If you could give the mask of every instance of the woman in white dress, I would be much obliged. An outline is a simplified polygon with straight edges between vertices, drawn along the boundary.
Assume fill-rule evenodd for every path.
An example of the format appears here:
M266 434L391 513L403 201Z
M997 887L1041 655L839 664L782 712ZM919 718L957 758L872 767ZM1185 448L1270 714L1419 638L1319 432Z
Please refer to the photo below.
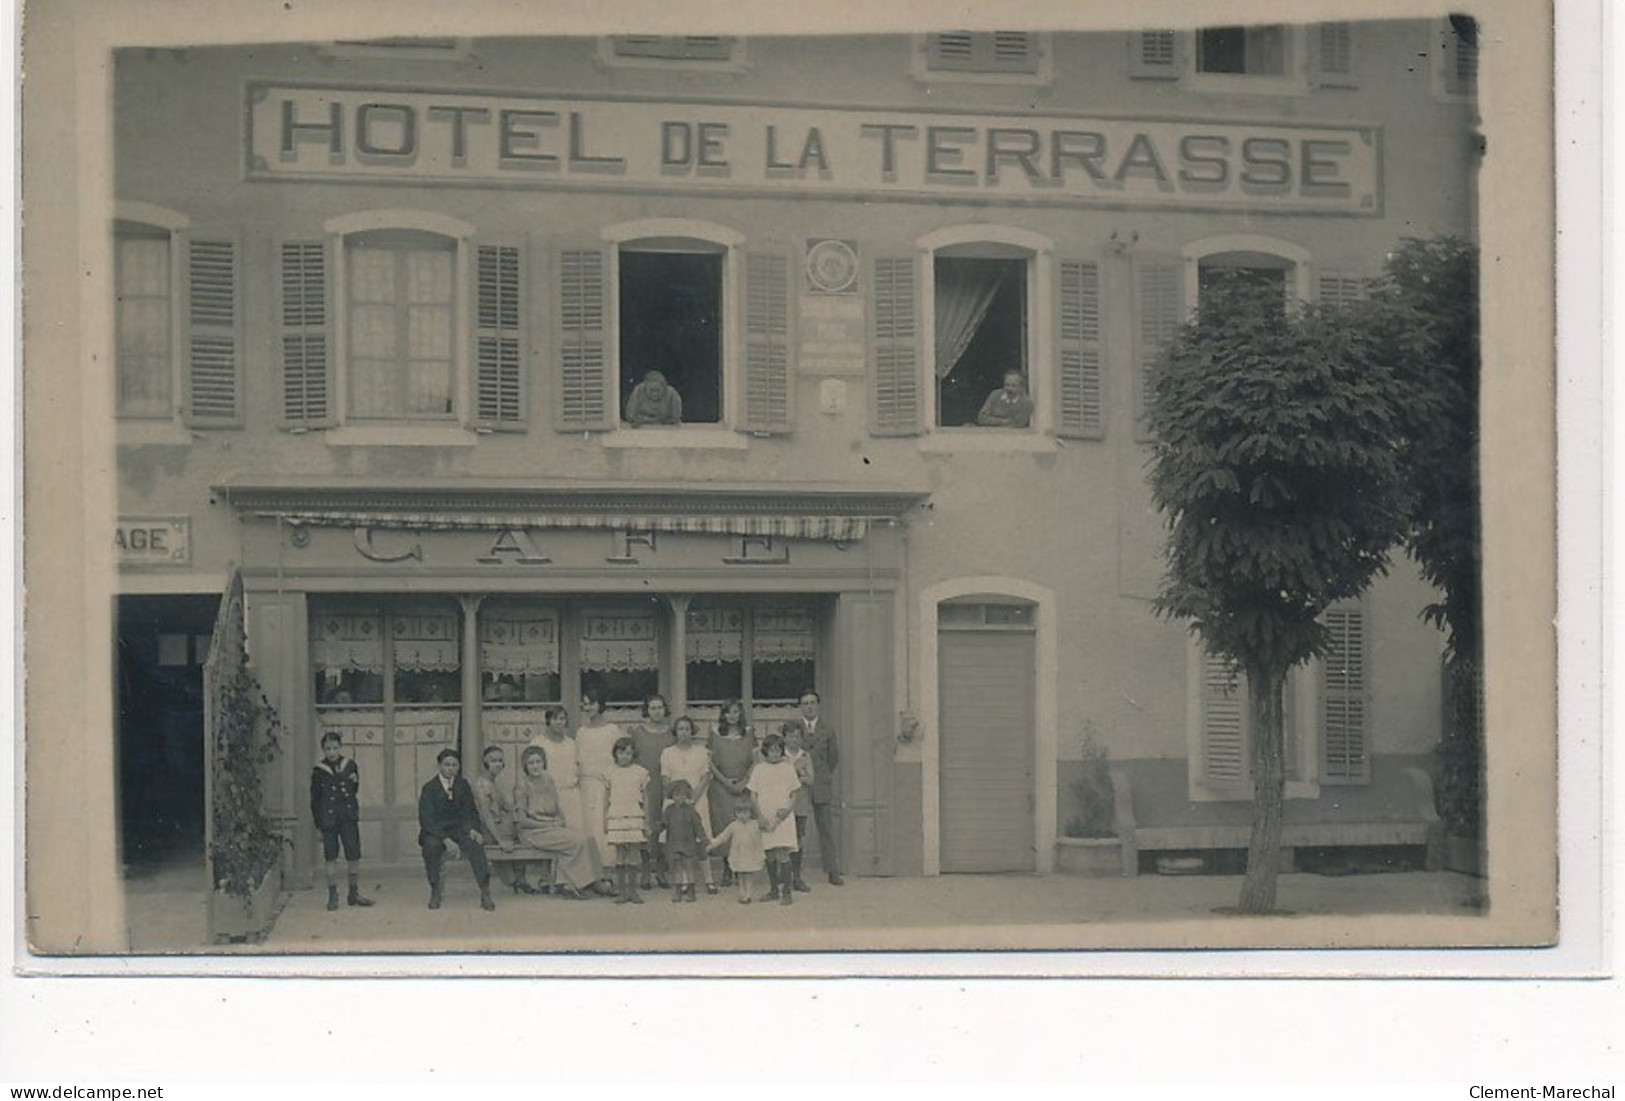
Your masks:
M774 733L762 741L762 759L755 764L745 785L754 799L758 822L763 832L763 845L766 851L770 883L783 906L794 902L792 856L798 849L794 818L795 794L801 786L801 779L792 763L786 758L783 737Z

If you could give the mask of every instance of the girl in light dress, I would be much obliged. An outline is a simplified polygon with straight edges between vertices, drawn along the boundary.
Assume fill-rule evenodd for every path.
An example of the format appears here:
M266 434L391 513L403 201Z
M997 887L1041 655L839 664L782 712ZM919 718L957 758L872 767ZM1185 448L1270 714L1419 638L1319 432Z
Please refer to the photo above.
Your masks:
M761 826L757 819L751 798L747 795L734 801L734 818L725 829L716 836L709 847L712 853L726 848L728 866L738 884L740 904L750 904L765 865L764 836Z
M794 797L801 784L794 767L786 758L783 737L775 734L763 739L762 758L751 771L747 786L753 797L766 853L770 882L782 905L793 904L793 876L791 854L798 851L794 820Z
M505 750L499 745L488 745L481 754L483 769L471 782L487 843L495 843L506 853L515 851L519 838L519 816L517 810L516 785L505 779ZM497 865L498 874L515 894L534 894L538 891L528 881L527 864L503 862Z
M606 836L613 847L615 866L616 903L642 904L643 900L638 887L638 873L643 866L645 845L648 835L646 796L650 781L650 773L635 761L635 744L631 738L623 736L614 743L612 753L614 763L606 777L607 802L606 817Z
M710 749L700 740L697 725L691 717L684 715L675 720L673 726L676 742L661 753L661 771L664 783L668 786L679 779L689 786L691 800L704 830L707 845L710 838L709 798L712 781L712 765ZM717 894L717 888L710 860L706 858L699 861L700 872L709 894Z
M624 735L622 729L603 715L604 703L602 693L594 688L583 692L581 705L583 720L576 732L576 751L584 830L597 841L600 852L608 853L607 820L608 778L610 770L615 767L612 748ZM612 886L606 881L605 888Z

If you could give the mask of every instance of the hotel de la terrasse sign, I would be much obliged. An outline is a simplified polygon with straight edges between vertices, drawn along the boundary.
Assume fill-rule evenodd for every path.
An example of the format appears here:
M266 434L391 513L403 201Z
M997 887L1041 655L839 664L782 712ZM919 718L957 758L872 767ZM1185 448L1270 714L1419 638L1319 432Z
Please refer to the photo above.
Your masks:
M1339 214L1377 214L1381 208L1381 148L1378 128L1027 114L982 114L476 93L254 83L248 86L247 175L251 180L360 180L445 185L621 191L674 190L700 193L1035 204L1258 209Z

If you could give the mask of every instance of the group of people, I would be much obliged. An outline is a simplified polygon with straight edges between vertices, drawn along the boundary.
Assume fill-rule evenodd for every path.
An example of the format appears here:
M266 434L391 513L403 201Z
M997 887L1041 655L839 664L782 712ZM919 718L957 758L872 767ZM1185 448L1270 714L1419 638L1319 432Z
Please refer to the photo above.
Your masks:
M450 845L462 850L478 884L482 909L495 910L486 844L501 849L501 880L516 894L536 894L524 857L532 854L553 864L552 893L579 900L601 894L636 905L655 884L672 889L673 902L694 901L701 884L709 895L736 884L740 904L775 899L785 906L810 888L802 875L802 853L809 827L817 830L824 871L831 885L842 886L833 809L839 755L836 734L820 717L820 695L809 689L799 699L800 716L762 738L745 719L743 702L727 700L707 737L691 716L671 717L665 697L653 694L644 703L642 720L626 730L605 716L602 694L590 689L582 695L582 722L572 734L566 709L548 707L544 728L520 754L518 775L509 779L504 747L487 746L473 782L461 776L461 754L449 746L437 755L437 774L424 784L419 798L419 843L430 890L429 909L441 907L443 865ZM329 884L328 909L337 909L336 858L341 846L349 863L350 905L372 905L359 891L358 774L354 761L343 756L340 735L330 730L323 736L323 758L312 775L312 814L323 837ZM724 860L719 877L713 858Z

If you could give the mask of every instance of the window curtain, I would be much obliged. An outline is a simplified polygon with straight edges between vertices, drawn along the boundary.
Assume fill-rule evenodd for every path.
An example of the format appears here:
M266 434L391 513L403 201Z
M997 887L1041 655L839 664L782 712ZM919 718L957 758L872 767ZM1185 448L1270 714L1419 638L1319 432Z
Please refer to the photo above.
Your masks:
M163 415L169 412L170 348L170 241L166 238L144 237L120 237L117 242L117 293L116 314L119 410L126 413Z
M938 379L946 378L957 364L986 318L989 309L1003 281L1004 270L989 265L949 262L935 264L935 326L936 374Z
M486 673L519 675L552 674L559 672L558 619L554 611L502 611L482 614L479 630L480 638L481 668Z
M722 663L742 661L743 652L743 614L739 609L716 608L712 609L690 609L688 613L685 659L690 662L705 662Z
M641 610L589 609L583 613L580 661L584 670L625 671L658 668L658 650L653 613Z
M339 673L346 670L374 674L383 673L382 618L375 614L334 614L321 616L313 625L313 661L329 683L337 683Z
M397 614L392 621L394 663L397 670L425 673L457 672L461 666L457 616L448 614Z
M408 250L354 247L349 252L350 286L350 330L352 406L357 416L388 417L446 414L451 411L453 252L445 249Z
M814 660L815 640L812 615L809 611L799 608L758 607L753 610L753 659L758 662L794 662Z

